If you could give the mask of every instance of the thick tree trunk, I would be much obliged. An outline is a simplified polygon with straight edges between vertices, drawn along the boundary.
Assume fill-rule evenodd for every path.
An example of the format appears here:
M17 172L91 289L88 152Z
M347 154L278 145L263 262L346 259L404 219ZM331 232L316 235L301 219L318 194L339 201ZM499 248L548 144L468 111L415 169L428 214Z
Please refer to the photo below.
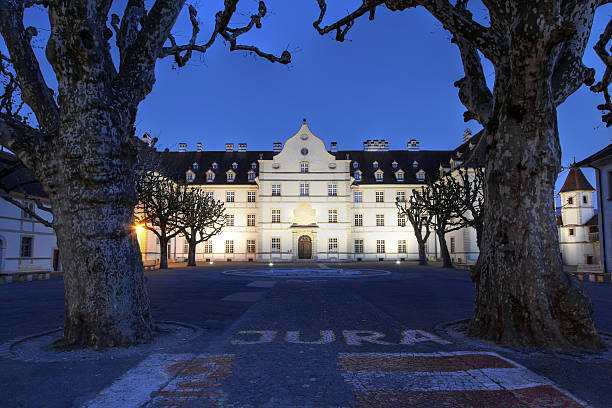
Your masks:
M191 238L188 242L189 249L188 256L188 262L187 266L191 266L195 267L196 265L196 252L197 244L195 241L195 234L192 240Z
M168 252L167 250L169 239L164 236L163 236L159 238L160 242L160 268L158 269L168 269Z
M469 327L470 334L508 346L561 350L592 350L601 346L593 317L593 308L587 293L581 285L563 271L553 204L554 186L560 167L560 149L555 110L550 89L550 77L546 60L532 51L539 48L532 44L524 54L517 53L511 63L512 71L496 68L495 111L498 115L487 131L486 203L480 256L472 275L476 288L474 311Z
M419 255L419 265L428 265L428 263L426 253L426 242L421 233L420 232L415 230L415 236L417 240Z
M436 231L436 234L439 240L440 244L440 250L443 262L443 267L446 268L454 268L448 248L445 238L445 234L441 229L440 231Z

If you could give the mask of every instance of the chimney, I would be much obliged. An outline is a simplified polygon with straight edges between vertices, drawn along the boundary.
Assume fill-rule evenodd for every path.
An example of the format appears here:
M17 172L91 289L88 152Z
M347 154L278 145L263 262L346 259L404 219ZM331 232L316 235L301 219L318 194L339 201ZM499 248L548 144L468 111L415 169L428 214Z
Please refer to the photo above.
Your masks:
M386 140L382 139L380 141L376 139L372 140L366 140L363 144L364 151L388 151L388 143Z
M247 150L247 143L238 143L238 152L246 152Z
M407 144L407 150L410 151L419 151L420 149L420 143L415 139L411 139Z
M148 132L144 132L142 136L142 141L147 144L147 145L152 146L153 141L149 133Z
M202 142L197 142L197 151L200 152L202 151Z
M330 143L330 152L335 153L338 151L338 142L334 142L336 141Z
M274 142L273 145L273 152L276 153L280 152L282 149L282 142Z
M226 143L226 152L233 152L234 150L234 144L232 143Z
M179 143L179 152L186 152L187 150L187 143Z
M463 134L462 143L464 143L472 137L472 133L470 129L469 128L465 130Z

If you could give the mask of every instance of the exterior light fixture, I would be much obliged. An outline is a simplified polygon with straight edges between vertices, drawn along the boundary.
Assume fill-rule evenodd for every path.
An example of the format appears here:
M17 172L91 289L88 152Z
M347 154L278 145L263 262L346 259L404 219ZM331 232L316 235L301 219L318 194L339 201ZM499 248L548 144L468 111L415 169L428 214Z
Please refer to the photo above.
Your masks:
M399 259L398 261L397 259L396 264L400 264L401 263Z
M274 266L273 262L271 262L267 265L271 267Z
M210 263L212 266L213 262L214 261L209 261L209 265Z

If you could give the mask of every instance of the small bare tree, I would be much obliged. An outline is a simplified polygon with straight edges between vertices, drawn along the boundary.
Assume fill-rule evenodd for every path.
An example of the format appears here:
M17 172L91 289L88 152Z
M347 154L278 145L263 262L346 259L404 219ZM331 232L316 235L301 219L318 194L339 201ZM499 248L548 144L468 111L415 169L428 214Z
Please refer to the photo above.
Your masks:
M219 234L225 225L225 207L222 201L206 196L205 192L197 188L188 188L183 200L182 210L179 215L178 219L178 223L180 231L187 241L189 249L188 258L188 266L196 266L195 258L197 245L203 242L207 241L215 235Z
M413 228L415 237L417 241L419 254L419 265L428 265L426 250L426 244L431 232L430 226L432 219L432 214L427 209L424 201L420 200L416 194L416 190L413 190L413 194L405 201L396 200L396 206L400 215L408 219Z
M456 215L462 220L464 225L475 229L477 237L477 244L480 249L483 229L485 196L484 195L485 187L484 183L485 179L484 171L481 167L471 168L467 168L459 167L447 181L456 185L451 189L457 193L456 201L460 203L460 207L466 210L462 213Z

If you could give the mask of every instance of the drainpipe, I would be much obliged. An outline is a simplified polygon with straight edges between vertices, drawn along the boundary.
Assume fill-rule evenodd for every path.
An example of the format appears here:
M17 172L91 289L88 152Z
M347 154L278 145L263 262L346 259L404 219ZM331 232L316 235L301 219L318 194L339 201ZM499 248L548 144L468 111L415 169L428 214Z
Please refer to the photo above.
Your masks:
M601 242L600 247L602 250L600 256L603 266L603 272L607 274L607 257L606 255L607 249L605 241L605 235L604 214L603 196L602 193L603 181L601 177L601 172L599 168L595 168L598 183L599 183L598 195L599 213L600 224L601 228L599 233ZM610 195L610 192L607 193Z

